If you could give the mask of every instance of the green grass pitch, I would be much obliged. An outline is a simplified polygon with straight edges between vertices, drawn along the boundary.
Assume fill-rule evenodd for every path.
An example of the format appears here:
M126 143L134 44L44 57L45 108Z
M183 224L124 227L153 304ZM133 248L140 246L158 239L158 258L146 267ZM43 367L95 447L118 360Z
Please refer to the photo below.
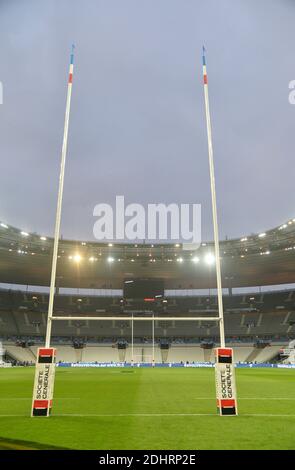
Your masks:
M53 412L50 418L39 417L29 418L30 413L34 368L0 369L0 448L25 448L110 449L254 449L295 449L295 371L272 369L236 369L238 394L239 416L235 417L229 416L221 417L216 414L214 369L169 368L101 369L57 369L56 376Z

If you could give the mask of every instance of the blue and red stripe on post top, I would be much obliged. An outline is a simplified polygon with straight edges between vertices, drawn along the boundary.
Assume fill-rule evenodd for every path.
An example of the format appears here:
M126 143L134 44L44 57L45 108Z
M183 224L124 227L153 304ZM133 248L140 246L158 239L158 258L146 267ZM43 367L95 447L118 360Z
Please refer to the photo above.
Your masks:
M202 55L203 63L203 79L204 85L207 85L208 83L207 73L206 66L205 49L204 45L203 47L203 57Z
M72 44L72 49L70 57L70 65L69 76L68 83L71 84L72 84L73 76L73 72L74 56L74 50L75 46L73 45Z

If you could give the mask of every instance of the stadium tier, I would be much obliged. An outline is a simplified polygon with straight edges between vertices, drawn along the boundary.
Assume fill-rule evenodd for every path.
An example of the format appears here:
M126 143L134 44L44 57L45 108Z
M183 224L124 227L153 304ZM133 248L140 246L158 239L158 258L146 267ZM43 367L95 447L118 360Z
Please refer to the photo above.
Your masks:
M110 297L67 295L56 295L55 300L54 315L64 316L65 320L54 322L53 329L53 336L64 337L82 337L86 339L97 339L110 342L120 339L130 340L131 334L131 321L125 320L126 316L142 317L156 315L161 318L155 321L155 338L159 339L166 338L173 342L176 338L182 338L186 340L200 341L208 338L218 342L218 322L206 322L206 316L217 316L217 296L175 297L169 297L158 299L152 302L125 300L121 297ZM226 337L232 341L274 338L288 340L295 337L295 290L286 290L254 294L224 295ZM26 335L33 337L44 336L46 327L48 302L48 294L41 293L24 292L11 290L0 290L0 336L5 337L9 336L18 337ZM138 338L151 338L151 322L148 318L134 323L134 336ZM171 314L175 317L190 316L203 316L204 320L188 321L174 320L166 320ZM115 315L120 318L100 321L83 320L83 316L98 316L111 317ZM66 316L81 316L81 320L67 320Z
M110 345L103 344L88 344L83 348L77 349L65 343L61 344L57 342L57 362L60 363L117 363L121 362L132 363L132 358L131 347L121 350ZM210 362L214 363L214 349L205 349L197 345L181 344L173 344L168 350L164 350L159 347L155 347L154 356L156 363L198 363ZM241 362L268 362L278 357L279 352L281 348L281 342L274 345L263 348L255 348L249 344L233 347L234 353L234 360L236 363ZM17 346L10 341L5 341L3 344L5 351L6 357L19 363L27 363L31 364L36 362L38 345L32 345L25 348ZM151 345L134 343L133 357L136 362L145 363L152 363L152 349Z
M131 273L134 278L158 278L164 281L166 289L201 289L216 287L216 275L214 267L208 261L207 255L214 253L213 242L205 242L195 251L181 244L156 244L106 243L60 240L57 267L57 285L61 287L71 287L105 289L121 289L125 278ZM236 239L224 240L220 242L220 249L223 280L223 286L229 288L247 286L258 286L294 283L295 273L295 218L284 224L265 232ZM5 223L0 223L0 282L28 285L49 285L52 259L53 239L9 226Z

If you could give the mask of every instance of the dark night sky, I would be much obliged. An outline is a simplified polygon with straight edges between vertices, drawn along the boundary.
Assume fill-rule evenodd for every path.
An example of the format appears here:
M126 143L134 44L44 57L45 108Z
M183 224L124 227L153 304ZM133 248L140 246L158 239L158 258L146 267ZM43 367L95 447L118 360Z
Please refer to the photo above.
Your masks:
M203 239L212 239L211 203L202 80L201 56L202 44L206 45L220 228L221 237L233 237L261 231L280 224L295 216L294 197L295 156L294 151L295 107L288 102L289 82L295 79L295 2L290 0L208 0L204 2L193 0L62 0L26 0L0 0L0 80L3 84L4 102L0 107L1 180L0 189L0 220L23 229L49 235L53 233L65 105L69 55L72 42L76 44L75 65L62 224L62 233L66 238L93 239L93 207L100 202L113 202L116 195L124 195L127 203L172 202L193 202L202 204Z

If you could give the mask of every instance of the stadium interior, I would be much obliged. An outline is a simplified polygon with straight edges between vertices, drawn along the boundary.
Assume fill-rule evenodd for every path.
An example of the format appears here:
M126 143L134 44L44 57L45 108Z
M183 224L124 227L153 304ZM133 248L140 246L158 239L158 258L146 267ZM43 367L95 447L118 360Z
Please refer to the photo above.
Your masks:
M51 344L57 346L57 360L64 362L130 362L132 335L133 339L132 355L137 362L150 363L152 356L156 362L213 362L213 347L219 344L219 323L206 321L206 317L218 316L218 308L212 243L204 243L195 252L179 244L170 245L120 244L68 241L60 240L56 292L54 304L54 315L66 318L53 324ZM235 362L278 362L289 360L282 353L295 338L295 289L289 287L294 281L294 263L291 263L295 244L295 223L294 219L281 226L261 234L221 242L226 343L234 348ZM5 352L5 360L17 363L35 363L38 347L44 343L49 296L48 289L53 240L48 237L28 233L1 223L0 228L1 259L0 264L0 336ZM204 317L204 320L181 321L182 317ZM66 320L70 316L82 317L78 320ZM154 322L154 347L151 341ZM100 317L105 319L91 321L91 317ZM281 284L280 290L270 287L275 285ZM169 320L172 316L180 319Z

